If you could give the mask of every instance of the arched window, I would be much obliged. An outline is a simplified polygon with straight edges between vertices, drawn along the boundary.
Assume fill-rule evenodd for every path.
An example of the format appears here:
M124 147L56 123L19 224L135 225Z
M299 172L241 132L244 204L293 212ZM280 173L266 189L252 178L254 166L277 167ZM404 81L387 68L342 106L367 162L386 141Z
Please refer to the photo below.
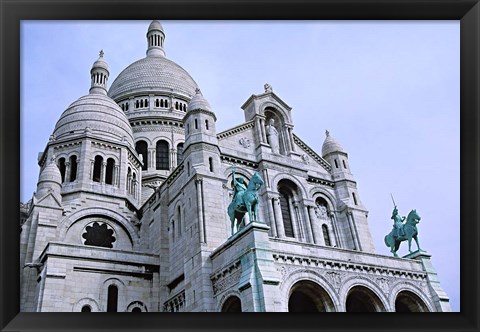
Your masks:
M90 312L92 311L90 306L89 305L85 305L81 308L81 312Z
M106 171L105 180L106 184L113 184L114 177L114 173L115 163L114 159L110 158L107 159Z
M93 175L92 180L95 182L100 182L101 180L101 170L103 162L103 158L102 157L97 155L95 158L94 165Z
M347 168L345 160L342 160L343 165L346 170Z
M132 168L128 167L127 174L126 189L129 194L131 191L131 169Z
M178 165L183 161L183 157L184 143L179 143L177 146L177 165Z
M117 312L118 300L118 290L117 286L113 285L110 285L108 288L107 310L107 312Z
M181 236L182 232L182 222L181 209L179 205L177 208L178 230L178 232L179 238Z
M322 230L325 243L326 246L331 246L331 242L330 239L327 225L323 224L322 226Z
M287 192L280 192L280 197L279 195L281 210L284 227L285 232L285 236L294 238L293 225L291 217L291 211L289 202L290 198Z
M72 182L76 180L77 174L77 156L73 155L70 158L70 182Z
M156 99L155 104L156 107L159 107L160 103L159 105L159 99Z
M355 205L358 205L357 199L355 193L352 192L352 195L354 202Z
M170 107L168 105L168 100L165 100L165 108L166 108Z
M140 107L143 108L144 107L144 103L143 99L141 100L140 101Z
M184 104L183 107L183 111L186 111L186 104Z
M136 108L139 108L139 102L140 101L136 100L135 105Z
M62 183L66 182L65 181L65 173L66 171L65 158L60 158L58 161L58 167L60 171L61 175Z
M148 99L145 99L145 107L148 107Z
M178 102L175 102L175 109L178 110Z
M242 307L241 300L236 296L230 296L225 302L222 307L221 310L221 312L242 312Z
M213 172L214 170L213 164L213 160L212 157L209 157L209 168L210 172Z
M338 168L339 166L338 167L338 163L337 159L334 159L335 167Z
M195 129L198 129L198 123L197 119L193 120L195 121Z
M208 120L205 120L205 124L206 130L209 130L209 124Z
M143 161L142 171L143 170L147 170L148 168L148 147L146 142L144 141L138 141L135 146L135 149L139 155L142 155Z
M156 169L159 170L168 170L169 168L169 147L168 142L161 140L157 142L156 147Z
M126 110L127 112L129 108L129 104L127 101L126 106Z
M187 176L190 176L190 164L191 163L187 162Z

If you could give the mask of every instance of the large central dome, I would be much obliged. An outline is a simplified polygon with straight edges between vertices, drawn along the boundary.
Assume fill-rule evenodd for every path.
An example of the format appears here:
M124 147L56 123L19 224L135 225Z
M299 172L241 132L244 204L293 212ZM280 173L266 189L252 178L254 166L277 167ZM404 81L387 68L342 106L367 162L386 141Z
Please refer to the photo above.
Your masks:
M121 72L111 85L108 93L109 97L117 101L121 98L137 94L141 92L162 93L177 93L190 98L195 95L197 85L193 79L182 67L162 56L154 56L150 55L133 63Z
M191 76L179 65L165 57L164 45L165 35L161 23L155 20L150 25L146 34L148 46L145 58L139 60L131 64L119 74L112 84L109 90L108 95L117 102L119 102L127 98L143 94L164 95L178 95L181 99L188 100L195 95L197 85Z

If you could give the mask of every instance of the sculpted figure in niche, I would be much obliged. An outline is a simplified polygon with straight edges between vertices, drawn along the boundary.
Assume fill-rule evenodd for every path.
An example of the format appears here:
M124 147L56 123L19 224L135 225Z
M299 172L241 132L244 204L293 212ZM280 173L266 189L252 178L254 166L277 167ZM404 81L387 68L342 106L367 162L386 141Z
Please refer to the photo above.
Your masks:
M266 127L266 132L268 143L270 144L272 151L272 153L277 154L279 154L279 141L278 132L274 125L274 119L270 119Z
M315 209L316 217L322 220L326 220L327 218L327 208L325 205L317 203L317 208Z

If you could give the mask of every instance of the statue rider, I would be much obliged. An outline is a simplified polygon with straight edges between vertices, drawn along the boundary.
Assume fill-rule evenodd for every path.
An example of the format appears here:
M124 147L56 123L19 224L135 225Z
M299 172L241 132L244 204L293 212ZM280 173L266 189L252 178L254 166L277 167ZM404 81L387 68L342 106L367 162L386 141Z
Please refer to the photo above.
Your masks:
M394 211L393 209L391 220L392 218L394 222L393 227L394 227L393 236L397 238L398 238L405 235L403 228L404 223L402 222L405 220L405 216L403 217L400 216L398 212L398 210L396 206L394 206Z
M232 170L232 176L233 180L234 194L232 199L233 203L234 201L236 206L239 206L239 203L236 202L239 193L244 192L247 188L244 178L242 176L236 177L235 176L235 168L233 165Z

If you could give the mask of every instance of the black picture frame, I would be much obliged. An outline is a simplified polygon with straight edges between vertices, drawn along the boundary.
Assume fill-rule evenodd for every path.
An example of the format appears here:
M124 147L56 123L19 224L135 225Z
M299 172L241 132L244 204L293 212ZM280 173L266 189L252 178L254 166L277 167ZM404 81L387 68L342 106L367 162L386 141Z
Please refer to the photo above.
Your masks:
M0 265L0 326L3 331L181 331L251 331L364 330L419 331L434 330L457 331L477 331L479 327L479 231L478 225L479 153L479 121L480 99L479 95L480 35L480 5L478 0L297 0L280 0L242 1L234 0L212 1L177 0L163 1L133 0L67 1L28 0L24 1L0 0L1 41L0 142L0 234L1 238ZM19 313L19 235L20 103L20 20L61 19L69 20L84 19L153 19L281 19L404 20L460 20L461 48L461 159L461 311L457 313L425 314L351 314L339 313L324 315L271 313L253 314L184 313L180 314L150 313L140 315L114 314L41 313Z

